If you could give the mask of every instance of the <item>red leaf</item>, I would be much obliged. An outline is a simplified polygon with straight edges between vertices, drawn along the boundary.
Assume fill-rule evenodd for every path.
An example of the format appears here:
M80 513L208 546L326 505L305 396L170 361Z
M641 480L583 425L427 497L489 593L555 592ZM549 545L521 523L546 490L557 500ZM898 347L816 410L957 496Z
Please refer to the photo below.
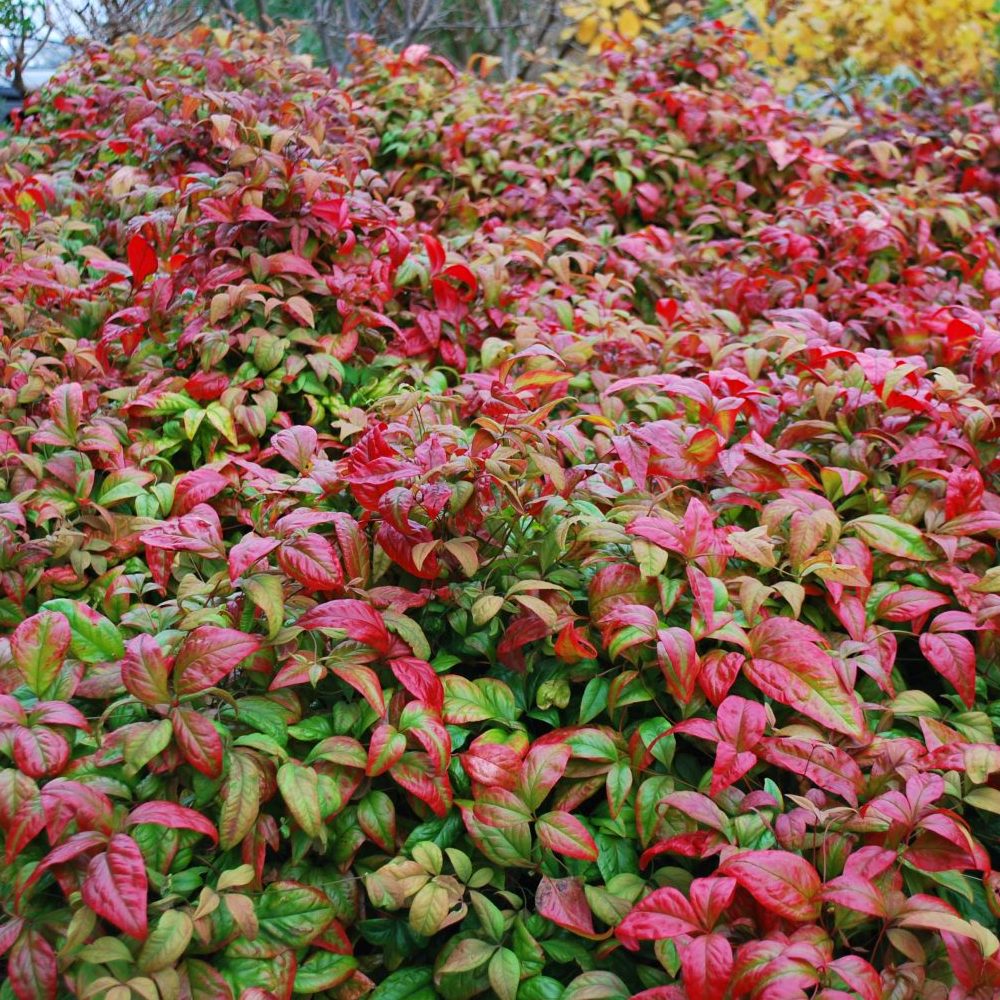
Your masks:
M968 468L960 469L956 468L950 472L947 479L945 516L949 521L963 514L980 509L984 490L984 482L982 476L976 469Z
M537 808L565 773L572 751L566 743L548 743L535 746L530 750L521 766L518 787L520 794L533 810Z
M70 749L68 741L60 733L42 726L30 727L16 727L14 734L14 759L20 770L30 777L37 778L56 775L62 771L69 759Z
M430 271L431 275L437 275L444 267L446 258L444 250L439 240L434 236L426 233L422 238L427 252L430 265Z
M366 774L371 777L382 774L394 766L401 758L406 749L406 737L388 723L381 723L373 730L369 739L368 760L366 768Z
M845 874L828 882L823 891L824 900L838 904L851 911L881 918L887 917L888 912L884 894L871 880L857 876L849 876Z
M701 922L690 901L677 888L665 887L654 891L633 908L615 930L616 937L632 950L638 949L640 941L669 939L684 935L697 934L703 930Z
M74 834L64 843L56 847L47 854L31 873L27 880L18 888L18 899L49 869L57 865L64 864L87 852L106 845L109 837L102 833L94 831L86 831Z
M334 591L341 590L343 586L343 573L338 557L327 539L315 533L308 533L300 537L294 537L283 542L277 553L278 564L286 573L310 591Z
M91 860L82 889L83 901L100 916L127 934L141 940L147 936L147 876L144 860L138 846L132 838L123 834L113 834L106 850Z
M235 582L239 577L255 566L271 552L281 544L280 540L275 538L263 538L250 531L240 539L229 551L228 560L229 574L231 582Z
M185 474L175 481L173 505L171 509L171 516L178 517L188 513L198 505L210 500L230 485L228 480L218 472L209 468L200 468Z
M764 738L760 752L762 758L775 765L805 778L824 790L842 796L852 807L857 805L859 792L864 784L861 770L855 761L844 751L825 742L790 737Z
M41 611L20 623L10 637L10 646L14 662L25 682L35 695L41 697L59 674L71 641L71 632L68 619L61 612Z
M199 692L213 686L236 667L240 662L260 649L263 643L260 637L236 630L211 626L199 626L187 636L176 655L173 667L176 691L181 696Z
M7 970L11 987L18 1000L56 1000L58 985L58 974L55 954L51 946L38 930L27 928L14 944L9 956Z
M976 657L974 648L967 638L957 633L943 632L921 634L918 641L920 650L935 669L955 687L967 708L972 709L975 699Z
M743 851L732 855L719 866L719 873L732 876L765 908L787 919L802 922L815 921L819 918L822 883L814 867L797 855L782 850Z
M881 1000L884 994L880 975L869 962L857 955L844 955L828 965L827 970L835 972L847 984L850 989L859 994L862 1000Z
M342 599L328 602L314 607L299 618L296 624L303 629L329 628L344 631L350 639L363 643L384 654L388 651L390 644L390 636L381 615L369 605L361 601L350 599Z
M660 666L666 679L668 691L682 704L687 704L693 696L698 677L700 665L696 651L694 638L687 630L677 627L671 627L657 631L657 653Z
M582 823L570 813L562 810L556 810L543 814L537 821L536 832L543 845L561 855L588 861L596 861L598 857L598 850L595 842Z
M452 806L453 794L447 774L436 774L428 755L420 753L407 753L391 770L391 776L400 786L426 804L439 817L445 817Z
M129 263L132 273L132 285L134 289L139 288L147 277L156 272L158 265L157 256L151 245L139 234L135 234L129 241L127 250Z
M166 656L154 638L147 634L141 634L127 642L125 656L122 661L121 671L122 681L127 691L147 705L164 705L170 703L171 699L168 687L168 681L172 660Z
M279 430L271 439L271 446L297 470L302 472L308 469L318 448L318 434L312 427L301 425Z
M9 866L30 841L46 826L46 816L41 796L35 781L13 768L0 772L0 823L5 831L5 861Z
M434 711L440 712L443 706L444 690L440 679L429 664L420 658L410 656L390 659L390 666L394 674L401 684L416 698L427 703Z
M821 638L811 627L785 617L775 617L764 621L753 629L750 636L753 658L744 665L745 674L763 693L837 732L860 738L866 731L865 721L856 697L847 687L833 660L819 645Z
M590 938L596 937L591 912L584 893L581 881L575 878L554 879L543 874L537 888L535 900L535 909L539 915L551 921L558 926L577 934Z
M737 696L731 696L724 699L717 712L716 724L721 738L730 743L738 750L747 750L757 746L764 732L767 718L766 711L762 705Z
M723 1000L733 971L733 953L731 943L721 934L713 933L695 938L681 953L682 976L689 1000Z
M384 695L378 676L372 669L362 664L339 664L333 663L330 668L332 673L360 693L379 716L384 715L386 709Z
M459 755L463 767L472 780L486 786L496 786L512 790L516 787L520 773L521 759L513 748L505 744L476 740L465 754Z
M757 763L756 754L750 751L738 751L730 742L720 741L717 748L710 791L713 796L729 787L750 771Z
M213 724L206 718L195 711L184 707L172 709L170 716L175 738L186 760L196 769L210 778L215 778L221 776L223 764L223 747L221 739Z
M127 824L156 824L172 828L179 828L200 832L217 843L218 835L214 824L199 812L177 804L165 801L145 802L130 811Z
M950 599L945 595L921 588L903 585L898 591L888 594L879 602L875 617L891 621L910 621L919 617L938 607L949 605Z

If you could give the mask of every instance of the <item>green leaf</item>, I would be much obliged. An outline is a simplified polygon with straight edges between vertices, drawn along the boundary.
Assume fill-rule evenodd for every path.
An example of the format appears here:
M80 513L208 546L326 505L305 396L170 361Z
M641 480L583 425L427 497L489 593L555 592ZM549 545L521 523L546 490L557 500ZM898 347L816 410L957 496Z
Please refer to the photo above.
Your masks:
M473 938L466 938L458 943L438 970L439 974L466 972L479 968L485 964L497 950L497 944Z
M871 547L888 554L903 558L925 561L933 560L935 556L924 539L924 535L917 527L900 521L889 515L872 514L859 517L848 523L846 527L853 528L856 534Z
M319 800L318 775L312 768L287 761L277 771L277 783L288 810L302 829L311 837L320 838L325 834Z
M284 595L281 578L268 574L258 574L244 579L241 584L246 597L263 612L268 624L268 637L273 639L282 628L284 617Z
M268 885L257 901L256 912L259 928L257 937L252 941L241 939L228 946L227 953L232 956L262 958L273 957L289 949L295 950L306 946L326 929L335 915L331 901L321 889L287 881L279 881Z
M432 986L433 978L433 970L430 966L405 967L393 973L382 981L370 995L369 1000L437 1000L437 995Z
M168 910L162 914L143 946L136 960L137 966L141 972L149 973L172 967L185 951L192 937L194 926L191 916L180 910Z
M508 685L502 681L491 678L479 678L473 681L458 675L447 675L442 678L445 693L442 717L447 724L460 725L489 720L511 723L515 721L518 714L514 696Z
M357 967L357 960L352 956L323 951L318 951L309 957L298 969L295 975L293 993L314 994L336 986L350 978Z
M608 694L610 687L610 683L605 677L594 677L588 683L584 691L581 702L579 720L581 725L587 724L603 712L607 711L608 705Z
M259 813L260 799L260 773L255 763L241 752L235 752L228 755L229 769L221 790L222 801L218 825L221 848L227 849L236 845L250 832Z
M396 829L395 809L392 800L386 793L373 789L367 793L358 805L358 822L365 834L382 849L391 852L394 848Z
M507 948L501 948L494 953L490 960L488 968L488 976L491 987L500 1000L515 1000L520 979L520 962L515 953Z
M96 663L120 660L124 655L124 644L117 627L108 619L81 602L58 597L43 604L42 609L59 612L65 615L70 624L71 638L70 650L75 657L85 663Z

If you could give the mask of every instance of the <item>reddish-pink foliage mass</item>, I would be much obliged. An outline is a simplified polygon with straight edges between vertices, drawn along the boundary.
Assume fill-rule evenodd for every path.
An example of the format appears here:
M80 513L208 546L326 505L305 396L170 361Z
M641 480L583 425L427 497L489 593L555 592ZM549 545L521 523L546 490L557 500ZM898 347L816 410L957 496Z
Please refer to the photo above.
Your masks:
M0 148L0 793L3 1000L283 1000L301 996L385 1000L626 1000L990 1000L998 995L1000 725L1000 446L1000 114L960 93L919 91L902 110L828 122L788 108L744 65L741 36L711 25L546 81L502 86L457 71L419 46L395 55L363 46L344 82L290 54L280 38L199 29L170 43L135 39L81 56L30 104Z

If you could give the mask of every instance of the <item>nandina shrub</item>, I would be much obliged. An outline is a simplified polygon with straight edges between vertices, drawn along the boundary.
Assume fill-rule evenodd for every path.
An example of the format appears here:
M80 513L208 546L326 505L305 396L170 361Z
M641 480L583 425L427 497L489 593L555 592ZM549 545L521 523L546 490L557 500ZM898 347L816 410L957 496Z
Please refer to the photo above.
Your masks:
M394 55L366 46L341 84L287 52L283 38L200 29L171 42L139 38L87 53L31 103L2 146L0 293L0 731L4 1000L74 996L112 1000L265 1000L295 996L533 1000L757 1000L993 997L1000 988L995 861L1000 791L998 624L1000 276L992 191L995 112L948 91L899 112L865 109L860 123L817 121L785 107L746 66L741 35L714 25L537 83L501 85L460 73L419 46Z

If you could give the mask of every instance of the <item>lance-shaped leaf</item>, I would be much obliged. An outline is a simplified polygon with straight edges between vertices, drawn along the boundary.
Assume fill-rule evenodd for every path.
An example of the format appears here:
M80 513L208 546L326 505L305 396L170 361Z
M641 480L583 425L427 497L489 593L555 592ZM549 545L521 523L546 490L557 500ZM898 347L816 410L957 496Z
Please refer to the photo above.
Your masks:
M158 265L157 257L153 248L142 235L137 233L130 238L127 250L129 266L131 271L133 288L137 289L142 285L146 278L156 272Z
M440 712L443 706L444 690L441 680L426 661L415 656L406 656L390 660L390 667L398 680L414 697L426 703L432 710Z
M248 532L229 550L228 563L230 580L233 582L253 568L272 551L281 544L280 539L261 537L252 532Z
M544 814L538 818L535 829L540 841L548 848L558 854L587 861L597 861L599 852L596 843L583 824L570 813L563 810L555 810Z
M162 705L169 704L171 700L168 683L172 660L166 655L153 637L144 633L130 640L126 645L125 657L122 662L122 680L127 691L147 705Z
M174 730L174 736L186 760L195 768L210 778L216 778L221 774L223 762L223 745L218 732L210 720L199 713L188 708L181 707L171 710L169 718Z
M373 732L369 740L368 761L366 771L368 776L373 777L381 774L393 767L401 758L406 749L406 737L388 723L380 723Z
M252 759L238 751L228 755L229 768L221 789L221 803L219 821L219 844L224 849L229 849L242 841L251 832L259 814L261 791L261 778L259 769Z
M43 697L60 672L63 661L70 647L71 637L70 624L65 615L59 612L43 610L20 623L11 636L10 642L14 663L29 689L38 697Z
M720 865L719 872L734 878L765 908L789 920L801 922L809 922L818 919L820 911L822 883L815 868L800 856L781 850L762 850L734 853Z
M62 734L44 726L25 727L19 726L14 731L13 749L15 762L22 772L30 777L37 778L56 775L64 769L69 760L70 748L68 741Z
M61 613L68 620L71 631L70 649L74 657L86 663L97 663L121 659L124 653L124 645L119 631L111 621L82 602L60 598L46 602L42 609Z
M207 836L215 843L219 838L213 823L199 812L169 801L154 801L141 804L130 811L127 821L128 825L141 824L156 824L171 828L192 830Z
M178 651L174 661L174 680L177 693L182 696L199 692L211 687L228 674L243 660L259 650L263 643L261 637L236 630L211 626L200 626L188 635Z
M277 770L277 783L288 810L302 829L311 837L322 837L324 830L319 800L318 775L313 768L288 761Z
M595 937L592 915L584 893L581 881L575 878L567 878L555 879L543 874L539 882L535 899L535 911L558 926L585 937Z
M314 428L303 425L298 425L280 430L271 438L271 446L297 470L301 472L307 470L318 447L318 434Z
M769 737L762 740L760 752L762 758L783 769L802 776L824 790L843 797L852 807L857 805L859 792L863 785L863 777L860 767L845 751L821 741L801 739L792 737Z
M947 632L925 632L919 636L919 648L926 658L937 671L955 687L966 706L971 709L974 705L975 697L976 659L974 647L962 634Z
M448 814L453 801L453 793L447 774L440 774L436 772L427 754L411 752L404 754L398 763L391 768L390 773L394 781L423 802L438 816L442 818Z
M698 677L700 665L696 651L694 637L687 631L676 626L657 631L657 651L658 661L666 680L668 692L682 704L687 704L693 696Z
M381 615L373 608L364 602L352 599L341 599L322 604L308 611L298 619L297 624L300 628L309 629L327 628L344 631L348 637L371 647L381 653L387 652L391 641L390 635Z
M697 937L684 948L681 959L683 981L689 1000L715 1000L726 995L734 964L732 946L727 938L717 932Z
M173 967L187 949L194 932L194 923L190 915L182 910L174 909L163 912L145 942L136 960L139 970L148 974Z
M571 747L564 743L550 743L536 746L530 750L521 767L517 791L520 797L527 805L529 812L537 808L563 776L565 772L572 753Z
M669 939L683 935L693 935L701 932L702 928L700 919L690 901L677 888L665 887L654 891L634 907L616 928L615 934L628 948L637 949L640 941Z
M53 949L40 930L29 927L16 941L10 951L7 966L7 973L13 993L20 1000L56 1000L58 989L58 972L56 956Z
M451 737L435 712L427 705L419 701L414 701L407 704L400 716L398 725L401 732L409 734L419 742L428 754L436 769L443 773L447 768L451 758Z
M143 940L147 933L147 875L144 861L138 846L132 838L123 834L114 834L110 839L106 850L93 858L88 868L82 891L83 901L101 917L132 937Z
M768 696L823 724L834 731L861 738L866 731L865 721L856 697L847 687L833 660L820 646L821 637L809 626L786 618L776 617L761 622L750 634L752 656L744 663L744 671L752 683Z
M29 876L18 888L17 896L18 900L38 881L45 872L56 866L67 863L91 851L106 846L109 838L104 833L93 831L83 831L73 835L64 842L51 850L36 866Z
M923 533L915 526L901 521L889 515L872 514L862 516L848 523L846 527L852 528L857 535L873 548L893 556L921 561L933 560L934 555L924 538Z
M277 552L277 563L288 575L310 591L340 591L343 585L343 572L339 559L329 541L321 535L314 533L307 533L300 537L293 537L283 542Z

